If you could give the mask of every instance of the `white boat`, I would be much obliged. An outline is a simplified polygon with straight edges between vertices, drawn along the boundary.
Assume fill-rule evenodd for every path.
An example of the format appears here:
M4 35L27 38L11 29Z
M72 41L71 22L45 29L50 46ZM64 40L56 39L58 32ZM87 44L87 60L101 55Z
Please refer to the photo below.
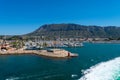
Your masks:
M83 47L84 46L83 43L76 43L75 42L74 47Z

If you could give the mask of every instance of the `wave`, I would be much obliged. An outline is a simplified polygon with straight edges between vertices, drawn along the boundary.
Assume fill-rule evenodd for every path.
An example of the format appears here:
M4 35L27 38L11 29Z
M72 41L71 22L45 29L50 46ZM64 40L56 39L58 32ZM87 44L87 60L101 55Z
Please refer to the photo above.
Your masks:
M120 79L120 57L104 62L102 62L94 66L90 67L91 68L84 71L83 72L84 76L79 79L80 80L116 80Z
M6 80L19 80L21 78L17 77L12 77L5 79Z
M71 77L74 78L79 76L76 74L72 74Z
M4 79L7 80L23 80L24 78L24 80L28 79L32 79L32 78L40 80L53 78L56 77L62 77L64 75L60 74L52 75L48 74L50 75L37 74L38 75L27 75L16 77L11 77ZM42 76L44 77L41 77Z

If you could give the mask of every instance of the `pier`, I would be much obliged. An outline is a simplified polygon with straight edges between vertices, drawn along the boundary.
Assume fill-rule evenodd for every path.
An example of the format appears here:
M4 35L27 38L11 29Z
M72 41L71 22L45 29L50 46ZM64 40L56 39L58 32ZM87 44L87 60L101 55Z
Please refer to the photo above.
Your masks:
M40 56L52 57L55 58L60 58L73 57L77 57L78 55L79 54L74 54L68 51L61 49L51 49L49 50L21 50L7 51L0 51L0 55L11 55L16 54L14 55L25 54L36 54Z

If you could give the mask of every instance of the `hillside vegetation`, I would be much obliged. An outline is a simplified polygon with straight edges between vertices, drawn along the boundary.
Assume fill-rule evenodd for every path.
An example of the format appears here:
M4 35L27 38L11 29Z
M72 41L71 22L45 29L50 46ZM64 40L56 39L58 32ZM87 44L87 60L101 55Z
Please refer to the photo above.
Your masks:
M68 38L79 38L77 37L86 38L91 37L95 38L94 37L104 38L108 37L107 38L109 37L114 38L119 38L120 36L120 27L110 26L103 27L99 26L89 26L74 24L47 24L49 25L44 25L39 28L33 32L32 32L26 35L31 36L43 36L51 38L51 37L55 37Z

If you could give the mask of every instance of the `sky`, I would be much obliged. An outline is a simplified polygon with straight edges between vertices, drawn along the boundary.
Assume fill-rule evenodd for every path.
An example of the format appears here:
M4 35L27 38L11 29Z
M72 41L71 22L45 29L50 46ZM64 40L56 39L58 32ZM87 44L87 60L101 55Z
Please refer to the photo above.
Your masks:
M37 29L38 28L42 25L46 24L63 23L73 23L85 25L90 25L109 26L120 26L120 0L0 0L0 35L19 35L29 33Z

